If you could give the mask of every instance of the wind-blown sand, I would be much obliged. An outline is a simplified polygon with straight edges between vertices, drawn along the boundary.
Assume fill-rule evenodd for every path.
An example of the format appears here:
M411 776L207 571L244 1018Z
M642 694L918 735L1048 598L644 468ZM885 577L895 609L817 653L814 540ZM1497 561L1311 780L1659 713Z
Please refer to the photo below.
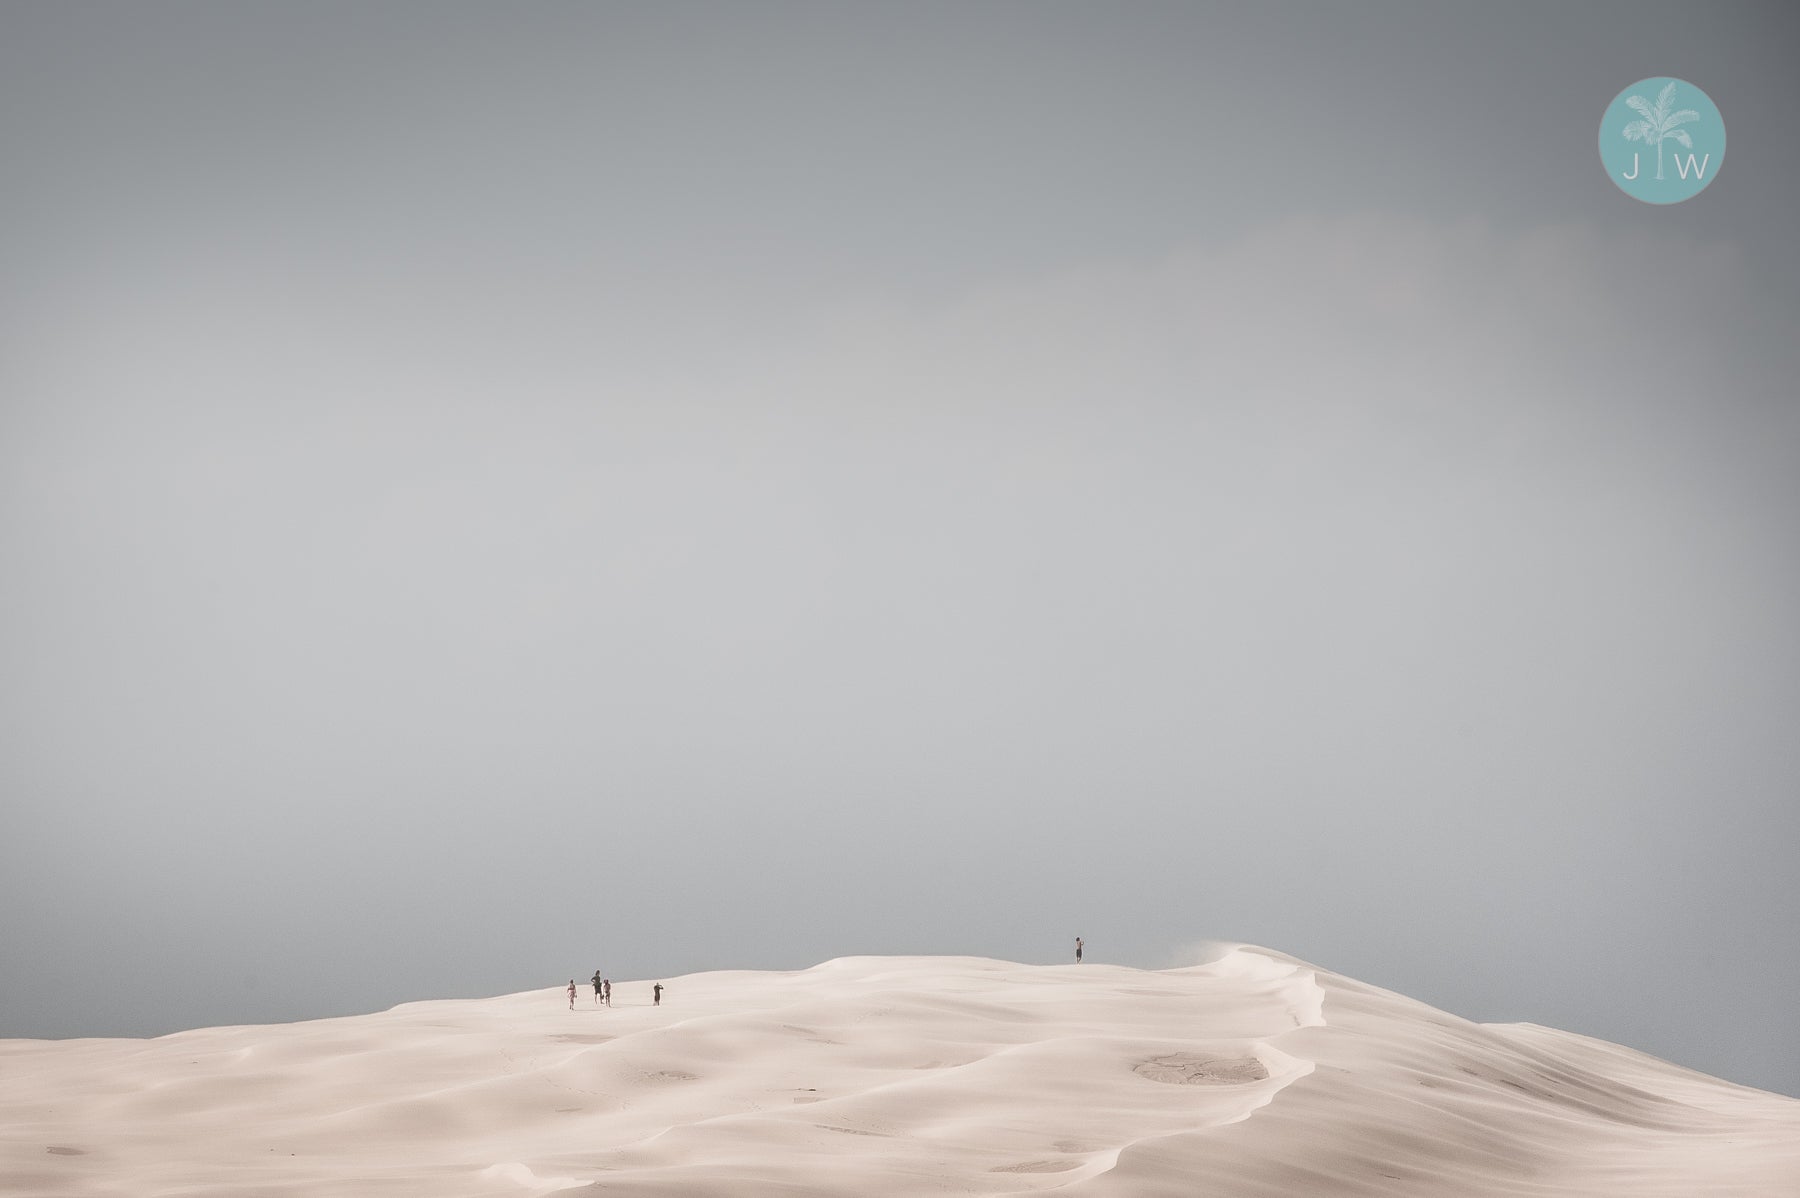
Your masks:
M1607 1043L1530 1025L1480 1025L1267 951L1240 945L1209 964L1154 972L1104 965L1029 966L975 958L847 958L794 973L713 972L671 980L662 1008L651 1007L649 983L615 984L615 1008L595 1008L587 986L570 1012L563 986L490 999L415 1002L378 1014L283 1025L204 1029L148 1040L0 1041L0 1195L216 1195L521 1196L574 1188L619 1195L1007 1194L1051 1190L1083 1195L1629 1196L1633 1198L1800 1195L1800 1101L1728 1084Z

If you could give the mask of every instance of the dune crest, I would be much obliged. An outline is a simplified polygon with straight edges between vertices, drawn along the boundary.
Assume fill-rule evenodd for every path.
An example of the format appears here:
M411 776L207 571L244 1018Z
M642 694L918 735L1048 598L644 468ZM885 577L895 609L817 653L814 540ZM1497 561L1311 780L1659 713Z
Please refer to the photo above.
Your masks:
M327 1187L369 1196L593 1194L780 1195L1066 1192L1077 1195L1192 1195L1198 1181L1235 1196L1319 1194L1785 1196L1800 1192L1800 1101L1737 1087L1598 1041L1531 1026L1480 1025L1252 946L1233 946L1205 964L1155 972L1099 964L1032 966L975 958L840 958L803 971L710 973L672 980L663 1006L651 1006L648 983L617 984L611 1010L582 998L571 1012L561 987L482 1000L409 1003L379 1014L275 1026L203 1029L150 1040L0 1041L0 1195L305 1195Z

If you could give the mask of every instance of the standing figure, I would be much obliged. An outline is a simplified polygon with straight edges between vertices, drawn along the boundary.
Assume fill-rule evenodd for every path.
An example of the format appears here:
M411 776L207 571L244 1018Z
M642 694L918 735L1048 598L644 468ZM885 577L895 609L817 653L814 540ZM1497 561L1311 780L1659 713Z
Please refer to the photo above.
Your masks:
M1082 962L1084 943L1083 939L1078 936L1075 939L1075 959L1078 964Z
M601 983L603 1001L609 1008L612 1004L612 984L609 979L603 979Z
M597 1005L601 1001L603 982L600 972L596 970L593 976L592 981L594 992L594 1000Z
M569 1009L573 1010L577 989L574 979L570 979L567 989L569 1000Z
M660 1006L660 1002L664 986L660 983L656 983L653 987L653 1006Z

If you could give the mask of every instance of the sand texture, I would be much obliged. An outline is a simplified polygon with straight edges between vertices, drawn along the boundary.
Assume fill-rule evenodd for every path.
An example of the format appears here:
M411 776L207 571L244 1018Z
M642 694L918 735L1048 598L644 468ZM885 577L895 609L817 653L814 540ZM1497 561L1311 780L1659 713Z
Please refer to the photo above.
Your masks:
M1204 965L1153 972L1101 964L1032 966L975 958L842 958L798 973L718 972L671 979L663 1007L651 1007L649 982L616 983L614 1008L596 1007L586 986L571 1012L562 986L483 1000L424 1001L376 1014L282 1025L204 1029L148 1040L0 1041L0 1196L354 1196L721 1195L1013 1194L1054 1190L1076 1195L1669 1197L1800 1196L1800 1101L1731 1085L1610 1044L1530 1025L1480 1025L1270 952L1243 945Z

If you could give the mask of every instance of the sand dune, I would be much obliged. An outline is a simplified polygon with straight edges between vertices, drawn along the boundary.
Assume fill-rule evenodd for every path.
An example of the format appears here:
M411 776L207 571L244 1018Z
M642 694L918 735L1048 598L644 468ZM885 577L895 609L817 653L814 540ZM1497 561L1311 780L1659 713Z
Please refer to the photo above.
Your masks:
M1800 1101L1734 1086L1609 1044L1530 1025L1479 1025L1268 951L1240 945L1207 965L1153 972L1102 965L1031 966L974 958L846 958L793 973L715 972L672 980L663 1007L651 1007L648 983L617 984L613 1009L595 1008L586 989L571 1012L561 986L491 999L409 1003L384 1013L287 1025L205 1029L150 1040L0 1041L0 1196L522 1196L564 1191L627 1195L1010 1194L1054 1190L1080 1195L1226 1195L1663 1196L1800 1194Z

